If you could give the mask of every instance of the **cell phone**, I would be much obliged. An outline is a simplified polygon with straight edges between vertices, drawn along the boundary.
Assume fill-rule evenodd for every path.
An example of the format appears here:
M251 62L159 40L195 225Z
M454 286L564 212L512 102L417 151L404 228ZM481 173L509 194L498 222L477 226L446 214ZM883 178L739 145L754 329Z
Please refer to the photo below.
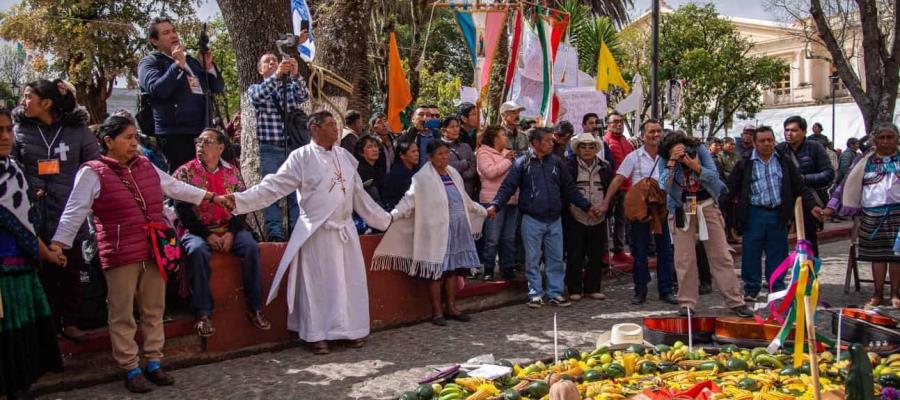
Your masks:
M300 30L309 32L309 20L301 20L300 26Z

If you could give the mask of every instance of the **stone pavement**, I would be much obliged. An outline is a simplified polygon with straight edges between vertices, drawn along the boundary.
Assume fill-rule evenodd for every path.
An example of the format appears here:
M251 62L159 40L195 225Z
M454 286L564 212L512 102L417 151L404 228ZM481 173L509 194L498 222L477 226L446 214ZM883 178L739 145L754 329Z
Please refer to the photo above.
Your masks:
M498 358L538 359L553 356L552 322L554 313L558 315L560 348L573 347L588 349L593 346L598 335L618 322L640 322L643 316L677 312L677 306L660 303L653 294L647 304L633 307L629 301L632 293L629 275L604 283L607 301L583 300L566 309L546 307L538 310L529 309L524 305L515 305L473 314L471 323L450 322L449 326L442 328L427 323L375 333L369 337L367 347L357 350L341 346L326 356L314 356L305 348L300 347L172 371L177 382L175 386L157 389L147 395L132 395L125 390L121 381L73 391L48 394L41 399L295 399L301 400L364 399L393 399L405 390L414 389L416 380L432 372L431 368L464 361L475 356L491 353ZM871 286L864 285L861 293L843 294L843 276L847 258L847 240L823 245L822 300L836 306L864 303L871 293ZM718 293L703 297L698 312L710 314L728 314ZM821 312L817 325L830 334L830 316ZM861 277L871 278L868 264L862 263ZM227 334L227 329L220 329L217 334Z

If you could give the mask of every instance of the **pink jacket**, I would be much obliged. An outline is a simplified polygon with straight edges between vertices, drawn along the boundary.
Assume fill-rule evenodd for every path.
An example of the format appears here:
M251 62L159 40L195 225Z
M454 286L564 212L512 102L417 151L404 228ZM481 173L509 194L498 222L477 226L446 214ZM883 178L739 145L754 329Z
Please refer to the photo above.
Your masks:
M477 171L481 180L480 203L487 203L492 201L503 181L512 167L512 162L505 156L512 151L505 148L502 153L492 147L485 145L481 145L476 152L476 159ZM507 204L517 204L517 193L511 197Z

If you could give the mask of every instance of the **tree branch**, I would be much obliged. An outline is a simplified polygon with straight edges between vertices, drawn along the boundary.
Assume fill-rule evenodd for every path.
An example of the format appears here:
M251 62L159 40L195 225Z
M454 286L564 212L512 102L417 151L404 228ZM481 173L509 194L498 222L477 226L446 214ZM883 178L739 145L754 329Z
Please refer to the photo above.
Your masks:
M843 52L841 45L837 42L833 32L823 12L822 7L821 0L811 0L810 12L817 27L817 31L825 46L832 56L832 61L836 68L841 79L844 83L848 90L859 105L861 109L865 108L870 110L874 106L872 101L863 90L861 83L859 79L854 72ZM871 52L864 52L868 56Z

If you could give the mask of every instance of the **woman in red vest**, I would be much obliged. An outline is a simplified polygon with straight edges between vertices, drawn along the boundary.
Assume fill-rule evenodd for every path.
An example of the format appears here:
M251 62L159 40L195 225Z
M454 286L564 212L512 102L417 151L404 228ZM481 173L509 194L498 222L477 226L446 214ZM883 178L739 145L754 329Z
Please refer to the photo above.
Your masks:
M224 205L222 198L179 181L156 168L146 157L139 155L138 149L137 130L133 119L123 116L111 116L98 128L98 135L103 152L101 159L85 163L78 172L74 186L50 248L67 248L71 245L79 227L89 213L93 212L100 258L108 288L109 327L114 360L126 371L125 386L130 392L141 393L153 390L147 380L157 385L170 385L175 382L159 367L164 343L163 314L165 307L165 291L166 271L161 264L179 257L180 249L176 246L164 246L164 251L156 250L156 241L151 245L149 232L155 235L168 228L163 215L163 195L197 205L208 200ZM133 313L135 302L139 311L143 336L143 356L147 361L144 370L140 368L139 347L135 340L136 325Z

